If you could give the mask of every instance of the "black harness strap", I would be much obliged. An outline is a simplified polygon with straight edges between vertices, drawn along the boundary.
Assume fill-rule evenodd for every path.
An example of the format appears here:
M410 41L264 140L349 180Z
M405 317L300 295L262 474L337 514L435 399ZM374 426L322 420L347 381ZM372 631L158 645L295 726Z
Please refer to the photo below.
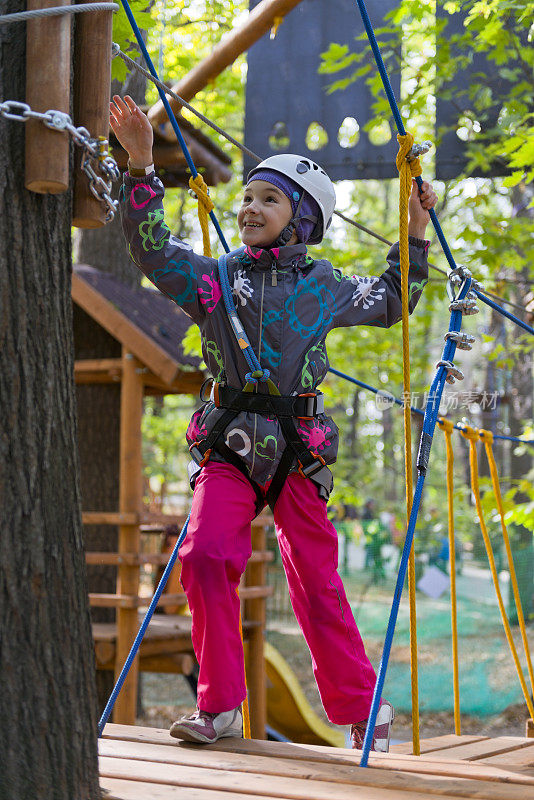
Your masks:
M190 452L200 466L204 466L213 450L220 454L225 460L232 464L249 480L256 494L256 514L260 512L267 502L274 513L274 507L290 470L296 460L299 466L299 472L303 477L312 478L324 469L331 476L322 457L309 451L296 428L294 418L311 419L323 410L323 397L314 393L287 396L243 392L223 384L214 384L213 397L216 407L227 409L217 421L205 439L191 445ZM279 421L286 445L274 476L264 497L260 487L249 475L245 465L238 455L227 446L223 439L224 431L240 411L274 415ZM322 487L324 482L318 481Z

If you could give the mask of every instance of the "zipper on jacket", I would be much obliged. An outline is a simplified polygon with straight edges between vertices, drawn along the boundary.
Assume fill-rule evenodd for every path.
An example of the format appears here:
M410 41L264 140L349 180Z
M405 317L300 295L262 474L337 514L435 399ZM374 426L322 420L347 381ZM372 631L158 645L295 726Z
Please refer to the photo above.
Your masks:
M276 262L274 261L272 262L271 271L271 285L274 287L278 286L277 285L277 277Z

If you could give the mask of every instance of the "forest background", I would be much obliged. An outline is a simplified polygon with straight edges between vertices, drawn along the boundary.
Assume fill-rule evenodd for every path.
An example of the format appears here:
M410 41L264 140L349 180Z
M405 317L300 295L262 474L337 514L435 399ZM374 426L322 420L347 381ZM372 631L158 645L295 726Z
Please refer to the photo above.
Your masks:
M434 0L401 0L385 26L377 30L387 68L402 74L401 108L407 129L420 141L430 139L440 146L434 129L437 94L454 100L462 110L456 133L460 144L467 143L468 163L464 173L445 183L433 180L441 199L437 213L457 263L466 264L486 288L522 307L528 307L530 323L533 317L532 264L534 161L532 7L527 1L489 0L445 3L445 11L465 13L465 33L445 38ZM404 488L403 421L398 406L386 407L374 395L330 374L321 387L341 433L330 514L337 520L362 508L367 498L375 498L377 510L391 512L403 530ZM480 315L464 319L464 329L477 337L472 352L458 352L456 362L465 374L465 382L447 388L441 410L451 418L503 433L532 438L532 353L530 336L481 303ZM148 32L148 48L162 80L173 83L209 54L225 33L241 23L248 10L248 2L159 0L148 13L136 12L139 22ZM162 507L187 501L185 429L196 399L184 396L168 396L164 401L148 400L144 419L146 496ZM329 362L337 369L396 396L402 396L401 325L389 330L364 327L334 331L328 337ZM367 39L363 35L350 51L333 41L316 68L329 76L329 91L342 91L352 80L366 81L375 96L373 119L355 121L354 111L347 107L346 143L356 142L360 125L380 142L391 136L390 111L374 62L369 61ZM430 280L411 322L412 404L422 409L449 319L444 275L431 271ZM531 448L507 442L496 442L496 454L515 551L531 570L534 509ZM392 241L398 238L397 180L338 181L338 210ZM239 140L243 140L247 59L245 53L194 98L194 106ZM313 254L328 258L346 274L378 275L383 271L387 246L335 217L328 236ZM446 532L443 436L436 432L415 552L429 551ZM470 497L467 441L456 433L456 535L476 558L484 555L476 513ZM235 178L211 191L216 210L231 246L239 246L235 217L242 191L242 153L226 141L205 129L232 158ZM166 191L166 217L171 229L201 251L201 238L194 201L184 189ZM486 75L473 71L468 89L458 94L453 76L468 69L476 52L485 56L507 83L506 93L496 98ZM489 479L483 476L484 504L497 551L499 530ZM126 50L131 34L123 14L116 14L114 38ZM430 262L444 270L448 266L430 225ZM323 132L320 126L310 126L308 143L319 163ZM503 177L469 177L473 169L479 174L495 163L507 165ZM200 353L198 332L192 325L185 344L189 351ZM424 178L433 179L435 149L423 158ZM125 65L116 58L113 76L124 80ZM147 104L158 99L154 85L147 85ZM413 416L416 441L421 419ZM487 474L487 465L482 455L481 472ZM186 109L183 116L199 124Z

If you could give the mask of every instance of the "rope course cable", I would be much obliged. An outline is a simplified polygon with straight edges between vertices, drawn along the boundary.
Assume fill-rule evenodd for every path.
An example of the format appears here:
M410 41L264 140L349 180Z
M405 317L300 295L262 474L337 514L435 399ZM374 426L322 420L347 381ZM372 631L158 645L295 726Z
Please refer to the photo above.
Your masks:
M450 573L451 619L453 667L453 687L455 731L455 735L461 735L460 698L459 685L459 669L458 646L456 575L456 553L454 529L453 469L454 459L451 434L454 426L451 420L439 419L438 424L445 434L446 450L446 476L447 488L448 522L449 553Z
M344 373L330 366L328 371L336 376L341 378L373 393L382 398L385 405L394 404L404 407L405 403L402 399L395 397L391 392L379 389ZM524 439L517 437L506 435L500 435L489 431L495 440L496 439L507 440L522 444L527 444L534 445L534 439ZM412 405L409 405L411 412L419 415L424 416L424 411ZM453 423L453 429L460 431L463 429L463 425L459 423Z
M487 555L499 607L506 636L516 668L523 693L530 716L534 719L534 705L527 687L512 634L500 588L497 570L491 542L485 522L482 507L479 484L478 463L476 444L480 439L479 433L469 426L465 426L461 434L469 441L469 456L471 479L471 485Z
M508 532L505 520L504 508L500 488L497 467L493 451L493 435L489 430L481 429L477 432L484 445L489 465L493 488L500 520L507 556L510 578L512 585L517 615L527 662L532 694L534 697L534 673L523 613L521 600Z
M0 15L0 25L9 24L34 18L58 16L65 14L72 14L88 12L105 11L117 11L120 7L117 3L111 2L97 2L72 5L39 9Z
M441 360L437 363L437 370L431 385L425 410L417 460L418 476L402 554L380 663L363 744L360 766L367 767L369 755L373 742L375 726L387 670L410 553L412 548L414 535L430 454L434 432L445 382L454 382L456 376L453 361L457 346L457 341L449 336L446 341ZM449 288L453 299L449 307L451 312L449 326L449 332L460 330L463 315L466 311L465 300L471 288L472 279L468 271L458 266L451 274L449 279L458 278L461 284L451 283Z
M81 126L75 127L70 116L64 112L51 110L42 113L33 111L28 104L17 101L5 101L0 103L0 115L7 119L26 123L30 119L35 119L44 123L48 128L69 134L76 145L82 149L81 168L88 178L91 192L99 201L103 202L106 208L106 222L111 221L116 213L118 202L113 200L111 196L112 182L121 177L116 161L109 155L108 142L104 137L92 138L87 129Z
M418 158L414 153L414 137L409 133L402 136L398 135L399 150L396 159L396 164L399 174L399 254L401 278L402 323L403 397L410 397L409 305L409 276L410 262L408 232L408 208L413 178L421 175L422 169ZM415 556L413 545L409 555L408 574L408 582L410 617L410 646L413 730L413 740L414 754L418 755L420 750L419 733L418 669L417 660L416 597ZM411 417L410 408L404 404L404 442L405 464L406 515L408 520L411 512L413 492Z
M112 57L120 57L126 65L131 67L142 74L166 94L182 105L199 119L240 150L258 163L264 159L252 151L207 117L200 112L188 102L177 94L165 84L122 51L118 44L113 43L112 50ZM348 217L336 209L333 213L345 222L372 237L390 246L394 243L375 231ZM486 290L488 296L524 313L525 308L514 302ZM428 267L446 277L448 273L444 270L430 263Z

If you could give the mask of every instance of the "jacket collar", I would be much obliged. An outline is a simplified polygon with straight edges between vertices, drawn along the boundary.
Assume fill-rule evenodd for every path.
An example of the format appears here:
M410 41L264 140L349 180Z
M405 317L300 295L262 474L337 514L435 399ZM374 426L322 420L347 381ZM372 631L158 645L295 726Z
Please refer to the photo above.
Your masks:
M281 268L290 266L298 261L303 261L308 249L304 243L297 243L297 244L276 248L266 249L250 246L245 247L244 254L249 257L252 264L259 269L271 269L274 261Z

